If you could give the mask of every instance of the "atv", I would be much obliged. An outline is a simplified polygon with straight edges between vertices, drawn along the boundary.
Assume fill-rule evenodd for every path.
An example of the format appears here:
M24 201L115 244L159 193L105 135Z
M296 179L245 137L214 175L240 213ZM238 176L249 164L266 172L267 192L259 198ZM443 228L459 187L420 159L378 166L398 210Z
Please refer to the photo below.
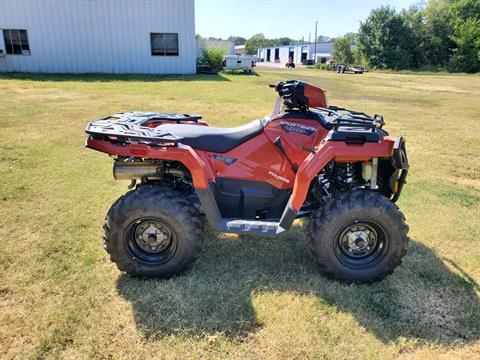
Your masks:
M331 278L347 282L374 282L393 272L406 252L408 240L405 218L395 204L401 193L409 169L404 138L390 137L384 129L383 117L327 104L324 90L303 82L291 80L270 85L278 94L272 114L239 127L227 128L210 127L199 115L150 112L132 112L115 114L88 124L86 147L114 156L113 175L116 180L130 180L130 190L111 206L104 223L104 243L107 252L120 270L141 278L168 277L181 272L193 264L200 254L205 218L214 229L222 232L266 236L276 236L290 229L295 219L307 218L306 236L320 272Z

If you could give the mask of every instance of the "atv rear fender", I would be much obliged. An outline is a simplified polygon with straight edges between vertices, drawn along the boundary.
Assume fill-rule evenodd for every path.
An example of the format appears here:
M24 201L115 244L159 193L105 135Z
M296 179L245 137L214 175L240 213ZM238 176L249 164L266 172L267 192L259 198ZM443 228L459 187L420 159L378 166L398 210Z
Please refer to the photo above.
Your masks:
M197 153L191 147L180 144L176 146L162 147L155 147L144 144L136 143L130 143L128 147L124 146L120 143L117 144L110 141L97 139L89 135L86 141L86 147L112 155L155 159L164 160L177 161L181 163L190 171L195 189L207 189L209 181L214 181L214 175L205 158L203 160L204 152Z

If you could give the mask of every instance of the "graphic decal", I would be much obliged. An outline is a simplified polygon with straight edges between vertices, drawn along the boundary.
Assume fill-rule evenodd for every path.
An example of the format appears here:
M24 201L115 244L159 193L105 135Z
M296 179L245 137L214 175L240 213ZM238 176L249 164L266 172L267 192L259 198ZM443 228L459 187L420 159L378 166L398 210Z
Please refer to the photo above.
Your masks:
M269 171L268 174L278 180L288 184L290 181L284 177L275 173L271 171Z
M315 131L316 133L317 129L313 127L308 126L301 124L283 121L281 121L280 124L281 128L286 132L294 132L302 135L311 136Z
M215 154L212 155L212 156L214 160L220 161L226 163L224 164L230 165L234 164L237 160L238 159L228 157Z

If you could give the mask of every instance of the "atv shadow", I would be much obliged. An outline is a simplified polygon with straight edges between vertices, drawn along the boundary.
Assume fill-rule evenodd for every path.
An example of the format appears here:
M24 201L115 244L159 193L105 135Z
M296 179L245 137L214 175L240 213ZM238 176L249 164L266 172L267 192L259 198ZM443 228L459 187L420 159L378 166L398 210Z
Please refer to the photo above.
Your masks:
M120 276L117 283L118 294L132 303L136 324L147 337L161 337L176 333L199 336L221 332L232 338L241 338L263 326L258 323L251 299L259 294L274 292L313 295L342 312L353 314L360 325L364 327L385 343L393 342L402 337L451 345L472 342L480 339L480 301L476 292L480 290L479 284L462 271L450 270L436 254L417 241L411 241L407 255L402 266L383 281L370 285L348 285L326 279L317 272L316 266L308 252L301 227L296 226L290 233L277 239L241 237L208 233L201 257L192 270L183 275L167 280L138 280L125 275ZM459 266L447 260L455 269Z

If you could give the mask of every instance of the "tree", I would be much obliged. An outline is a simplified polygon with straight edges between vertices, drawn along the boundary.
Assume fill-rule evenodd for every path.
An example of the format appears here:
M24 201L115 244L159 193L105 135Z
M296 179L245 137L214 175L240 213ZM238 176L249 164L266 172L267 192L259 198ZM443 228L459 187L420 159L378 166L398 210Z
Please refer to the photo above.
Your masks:
M452 71L475 72L480 71L480 0L429 0L425 6L414 6L398 13L391 7L382 7L372 10L369 16L360 26L360 32L358 38L358 48L354 50L355 59L363 57L371 66L379 68L404 69L408 68L413 69L428 66L435 68L447 68Z
M403 35L404 37L404 50L410 54L410 61L409 68L419 68L423 66L428 65L429 61L426 55L428 41L428 37L426 28L425 15L424 9L417 6L412 6L407 10L400 11L400 15L403 20L403 25L405 30Z
M333 57L337 63L350 64L354 63L354 56L352 50L352 39L347 36L344 36L337 39L333 45Z
M265 37L262 33L260 33L254 35L248 39L247 39L245 44L246 46L246 53L249 54L255 54L257 53L257 49L262 47L267 46L267 41Z
M425 58L427 63L433 66L440 67L446 67L451 56L454 44L450 37L453 31L453 28L451 23L449 6L451 5L452 0L429 0L427 5L424 11L425 15L425 33L426 37L425 48Z
M450 36L457 47L453 50L453 55L451 59L450 68L452 71L474 73L480 71L480 19L469 18L469 19L460 22L456 25L454 34Z
M331 41L330 37L323 35L318 35L317 38L317 43L322 43Z
M460 72L467 72L472 73L480 71L480 1L476 0L456 0L450 6L451 21L453 29L453 34L449 36L450 40L454 43L453 55L449 65L450 70Z
M239 36L235 36L231 35L232 36L229 36L227 40L233 41L235 46L241 45L245 45L246 41L247 40L243 37Z
M378 68L403 69L413 67L412 54L410 50L412 38L411 31L404 23L402 16L389 6L383 6L379 8L372 10L369 16L360 26L360 32L358 38L360 51L362 51L372 66Z

